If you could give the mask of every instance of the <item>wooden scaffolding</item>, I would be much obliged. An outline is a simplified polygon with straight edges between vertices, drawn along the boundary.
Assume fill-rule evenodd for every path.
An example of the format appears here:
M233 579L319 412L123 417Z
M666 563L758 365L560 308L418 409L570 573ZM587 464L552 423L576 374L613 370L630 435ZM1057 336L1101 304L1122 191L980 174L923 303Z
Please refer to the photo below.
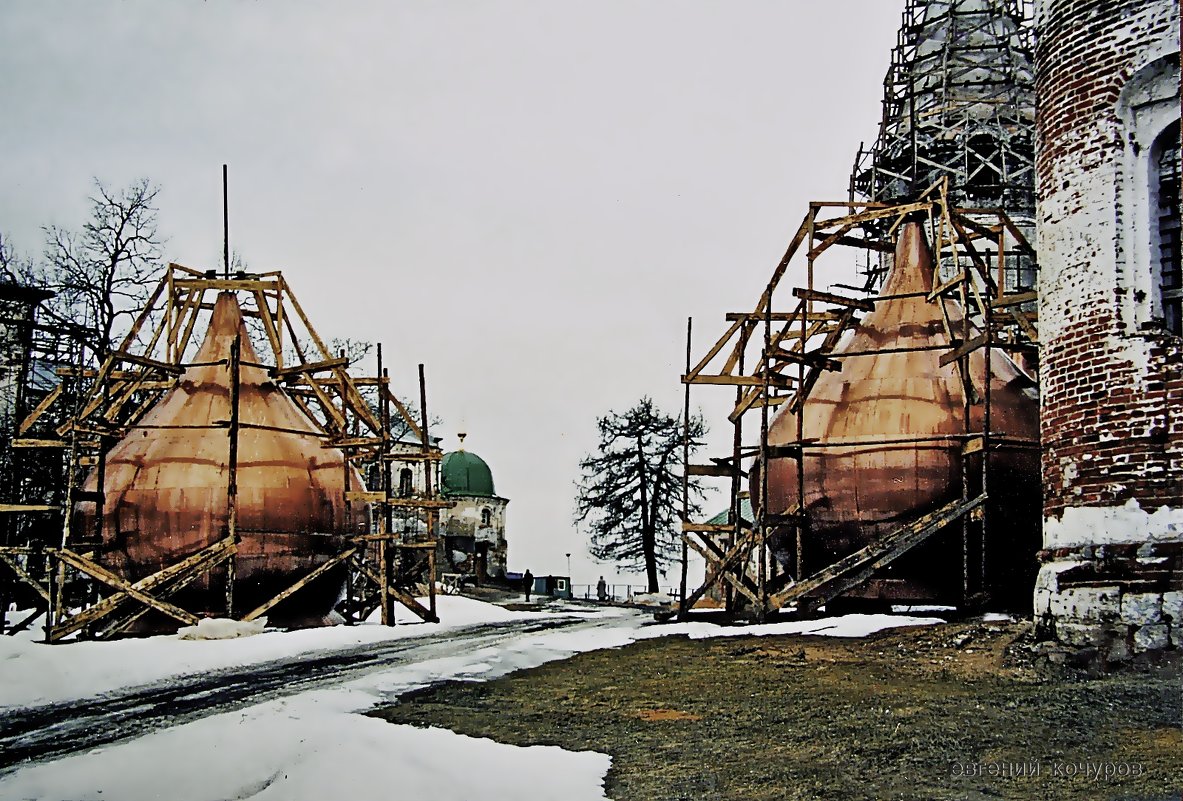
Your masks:
M418 417L393 393L379 344L375 375L354 376L345 352L333 353L314 327L281 272L224 274L171 264L119 347L91 362L57 367L61 382L26 415L17 428L11 447L62 454L65 490L59 503L45 503L43 498L0 505L0 513L22 518L20 542L0 546L0 594L9 599L15 584L35 603L32 614L7 629L10 634L25 628L44 613L46 641L56 642L71 635L100 638L118 636L151 610L192 626L199 616L169 601L173 595L220 565L226 564L225 616L246 622L260 617L325 574L345 565L347 594L339 609L349 624L364 620L380 608L382 624L393 625L396 601L424 620L437 623L434 576L438 512L451 504L438 497L440 451L429 435L424 365L418 365ZM103 565L100 551L105 455L179 379L195 346L193 339L213 309L212 298L223 291L237 294L253 340L256 335L271 363L246 366L265 368L316 428L323 447L344 451L346 504L370 504L372 512L367 532L341 532L344 544L338 552L254 609L239 609L233 601L234 558L239 540L236 510L239 431L250 424L237 419L241 343L236 340L226 363L230 376L230 419L213 425L225 430L228 457L227 522L223 538L145 578L130 582ZM86 500L98 505L98 530L87 536L75 529L72 510ZM392 487L393 465L417 467L422 473L419 491ZM350 464L378 486L351 487ZM416 516L418 524L395 531L394 514ZM82 484L90 471L98 472L98 491L85 491Z
M987 479L990 454L1000 448L1038 449L1038 442L1000 436L990 428L990 366L984 386L974 389L968 356L982 348L989 366L991 349L1022 354L1033 368L1038 342L1035 288L1022 284L1033 272L1034 249L1003 210L951 208L947 178L939 180L911 202L813 202L752 311L727 314L728 328L696 363L692 361L692 321L688 321L684 384L685 420L689 417L691 387L709 385L733 388L735 401L727 419L733 427L731 454L690 465L688 435L684 439L683 552L680 618L712 589L728 610L761 620L787 607L803 614L861 584L903 554L958 521L962 526L963 556L962 599L965 604L979 603L986 579L985 550ZM841 358L884 351L835 353L839 340L888 295L876 294L880 274L867 273L865 286L843 295L817 289L824 274L823 256L847 247L878 255L893 253L892 237L904 220L924 214L939 278L926 300L956 299L965 314L959 329L945 321L945 342L928 347L941 349L940 365L956 364L965 390L965 431L960 437L963 476L961 497L904 525L849 556L827 565L810 553L808 512L800 504L805 494L803 459L828 443L803 438L801 411L822 371L841 369ZM761 470L762 491L752 494L750 520L742 512L751 465L786 457L797 461L796 505L780 515L771 513L760 500L768 497L768 470ZM689 518L689 482L693 476L730 479L730 505L726 522L700 522ZM796 441L771 447L768 438L771 411L784 404L798 414ZM771 530L795 532L793 566L781 572L768 546ZM792 265L804 263L804 285L792 289L792 301L778 309L778 293ZM706 560L706 574L702 585L688 593L686 563L690 549ZM744 444L744 424L755 413L758 417L758 444ZM975 403L984 405L983 425L974 431L969 408ZM886 445L924 441L903 436L857 444ZM969 461L977 459L981 480L970 487Z

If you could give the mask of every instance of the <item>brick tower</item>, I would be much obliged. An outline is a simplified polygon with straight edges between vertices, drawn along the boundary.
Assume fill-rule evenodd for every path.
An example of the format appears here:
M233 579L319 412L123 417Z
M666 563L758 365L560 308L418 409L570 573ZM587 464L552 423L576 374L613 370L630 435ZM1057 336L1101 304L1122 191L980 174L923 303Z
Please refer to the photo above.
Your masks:
M1043 631L1070 645L1096 647L1104 659L1121 660L1139 652L1180 646L1183 641L1183 328L1180 312L1180 0L1038 0L1036 7L1037 180L1044 511L1043 562L1035 590L1035 619Z

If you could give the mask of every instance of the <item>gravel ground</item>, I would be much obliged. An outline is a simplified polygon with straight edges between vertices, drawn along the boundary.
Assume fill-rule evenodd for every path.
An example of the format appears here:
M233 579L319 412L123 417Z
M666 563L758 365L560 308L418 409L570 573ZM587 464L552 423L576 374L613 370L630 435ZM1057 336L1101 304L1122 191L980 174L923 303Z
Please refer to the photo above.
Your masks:
M375 714L395 722L437 726L516 745L544 744L611 754L614 764L606 779L608 796L621 801L675 801L825 799L1135 799L1154 801L1180 798L1183 785L1183 687L1180 654L1106 674L1049 662L1030 638L1027 624L967 622L926 628L892 630L858 640L811 636L735 637L701 640L673 637L642 641L621 649L592 652L485 683L452 683L420 691Z

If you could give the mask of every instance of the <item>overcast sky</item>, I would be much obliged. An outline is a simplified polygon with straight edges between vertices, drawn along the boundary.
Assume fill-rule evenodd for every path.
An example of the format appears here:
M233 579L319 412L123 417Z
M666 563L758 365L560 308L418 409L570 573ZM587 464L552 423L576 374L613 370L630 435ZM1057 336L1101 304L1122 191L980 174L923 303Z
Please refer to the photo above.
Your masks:
M613 572L591 562L571 520L578 459L595 445L595 417L649 395L672 413L680 410L686 317L694 316L699 353L724 328L723 312L751 308L812 199L844 199L857 144L875 138L882 87L904 0L779 0L763 2L502 0L415 2L88 2L0 5L0 230L24 255L40 255L43 225L81 226L94 177L119 188L142 176L160 185L159 214L167 259L202 269L219 267L222 243L221 164L230 164L231 245L255 272L281 268L322 335L382 341L398 393L414 395L416 364L425 362L431 411L442 417L445 449L466 429L467 447L490 462L498 493L507 497L510 569L562 573L570 551L575 583ZM726 389L695 390L708 413L731 397ZM712 439L728 449L727 423L715 421Z

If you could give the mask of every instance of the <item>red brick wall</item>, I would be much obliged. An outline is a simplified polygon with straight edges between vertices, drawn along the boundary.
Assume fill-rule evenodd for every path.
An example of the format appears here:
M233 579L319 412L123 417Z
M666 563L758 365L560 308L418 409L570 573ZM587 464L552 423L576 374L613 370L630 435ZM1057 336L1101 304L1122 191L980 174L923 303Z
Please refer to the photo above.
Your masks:
M1118 190L1124 141L1116 104L1125 81L1168 39L1177 42L1178 0L1045 0L1040 5L1036 66L1037 112L1037 187L1039 203L1042 440L1044 447L1045 518L1058 518L1066 507L1120 505L1134 497L1144 510L1183 506L1183 341L1156 330L1141 329L1124 319L1121 223L1123 197Z

